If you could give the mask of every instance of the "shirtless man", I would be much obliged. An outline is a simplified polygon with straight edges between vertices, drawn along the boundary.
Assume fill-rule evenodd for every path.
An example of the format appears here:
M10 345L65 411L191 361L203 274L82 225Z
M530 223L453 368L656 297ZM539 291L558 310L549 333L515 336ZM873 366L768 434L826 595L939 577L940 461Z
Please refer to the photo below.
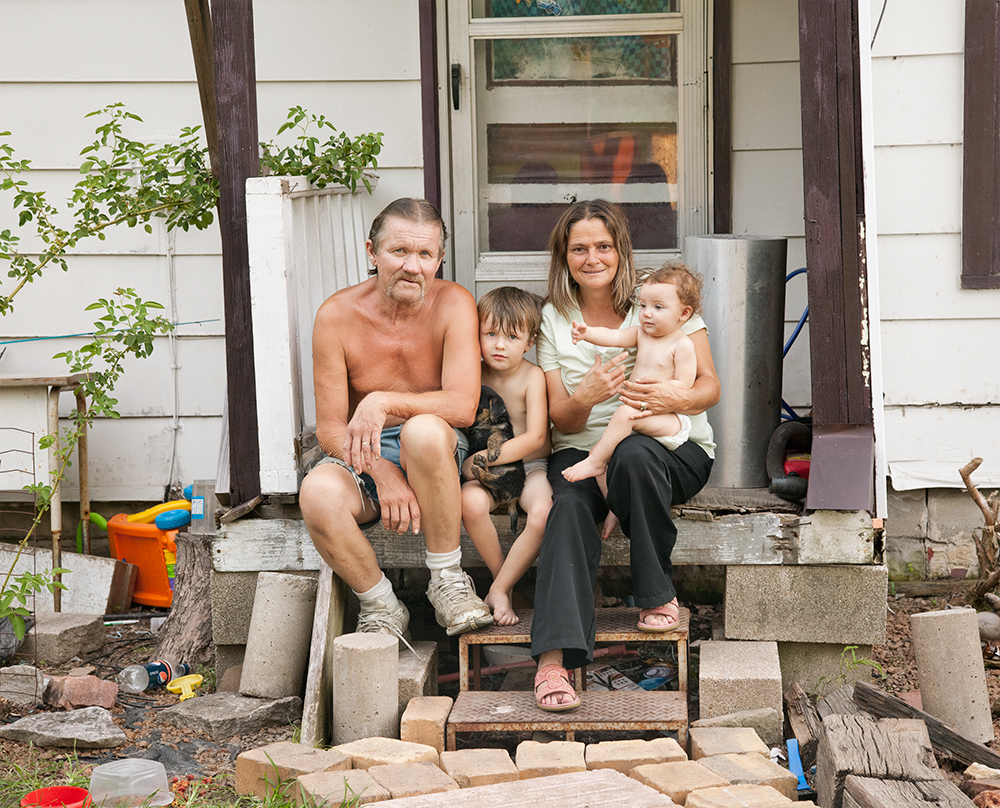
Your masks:
M383 632L403 639L409 623L409 611L395 596L360 526L380 518L385 528L400 533L423 530L431 579L427 594L449 636L491 624L493 618L460 565L460 466L464 457L457 429L472 424L481 391L477 309L473 296L460 285L434 277L443 259L446 230L438 210L427 201L402 198L390 204L374 221L365 247L374 277L332 295L320 306L314 326L313 351L318 441L328 456L307 475L299 495L305 523L321 556L360 598L359 632Z

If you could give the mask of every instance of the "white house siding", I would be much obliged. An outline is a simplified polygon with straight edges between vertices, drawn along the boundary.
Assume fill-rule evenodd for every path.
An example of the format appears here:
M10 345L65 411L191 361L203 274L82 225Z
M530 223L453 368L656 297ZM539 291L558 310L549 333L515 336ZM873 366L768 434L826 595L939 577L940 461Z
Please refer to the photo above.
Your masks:
M732 121L733 233L788 237L788 271L805 266L801 118L800 112L797 3L787 0L740 0L732 4ZM790 350L783 364L783 399L798 412L807 412L811 404L808 323ZM807 303L806 275L798 275L786 286L785 339L792 333Z
M168 484L215 477L225 386L225 354L219 229L168 237L161 226L152 232L120 230L75 250L68 273L53 271L18 295L15 313L0 320L0 342L91 331L94 317L83 306L123 286L134 287L143 296L163 303L174 322L198 322L176 329L174 342L161 337L150 360L132 363L116 394L123 419L96 424L90 445L91 496L94 501L160 501ZM0 0L0 18L8 35L0 55L0 131L10 129L18 157L32 160L31 186L44 189L59 208L77 178L81 147L93 141L96 122L84 114L119 100L146 122L130 134L152 142L176 139L182 127L202 123L184 6L177 0ZM418 25L418 5L410 0L378 0L378 4L330 0L254 0L259 129L262 139L270 139L293 104L323 115L352 136L371 130L385 132L378 189L365 204L367 221L393 197L423 195ZM65 369L51 354L80 345L83 339L62 338L9 344L0 364L0 373L40 374ZM16 227L16 218L6 204L0 209L0 228ZM76 480L70 478L63 497L77 498ZM175 305L170 308L172 276Z

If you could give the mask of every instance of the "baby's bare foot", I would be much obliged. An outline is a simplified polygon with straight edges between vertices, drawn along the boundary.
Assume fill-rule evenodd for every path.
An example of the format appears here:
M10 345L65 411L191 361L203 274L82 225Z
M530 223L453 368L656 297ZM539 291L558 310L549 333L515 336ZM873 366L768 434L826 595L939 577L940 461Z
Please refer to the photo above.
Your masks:
M600 476L605 473L607 465L589 457L566 469L562 473L564 478L571 482Z
M513 609L509 592L496 592L491 589L484 601L493 611L494 623L498 625L505 626L517 624L519 620Z

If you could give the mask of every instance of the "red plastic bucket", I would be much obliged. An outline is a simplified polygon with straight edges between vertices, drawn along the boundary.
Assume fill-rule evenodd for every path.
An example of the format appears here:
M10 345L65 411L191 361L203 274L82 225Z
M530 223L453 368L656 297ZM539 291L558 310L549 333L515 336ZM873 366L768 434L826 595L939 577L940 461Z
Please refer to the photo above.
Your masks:
M89 791L83 787L63 786L54 787L45 787L29 793L23 797L20 803L21 808L68 808L90 808L91 798Z

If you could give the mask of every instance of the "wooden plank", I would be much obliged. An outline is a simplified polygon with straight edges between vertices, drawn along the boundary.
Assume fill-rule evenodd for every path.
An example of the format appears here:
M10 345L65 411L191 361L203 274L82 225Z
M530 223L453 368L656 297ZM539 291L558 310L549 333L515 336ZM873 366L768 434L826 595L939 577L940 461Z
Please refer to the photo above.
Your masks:
M211 9L218 134L220 195L219 218L222 241L226 334L227 399L229 408L230 504L236 506L252 499L260 493L255 371L250 293L245 188L246 179L259 175L259 167L252 0L213 0Z
M212 47L212 34L211 17L209 0L184 0L193 56L210 162L213 173L218 177L218 144L214 73Z
M786 706L786 713L792 732L799 743L800 755L803 767L808 770L815 761L820 736L822 729L822 722L820 716L808 695L799 682L794 682L785 691L783 695Z
M821 720L825 719L831 715L858 715L864 713L853 700L854 690L853 685L845 685L817 702L817 712Z
M440 209L441 205L441 152L438 102L439 98L437 68L437 33L435 0L419 0L419 34L423 156L424 178L424 197Z
M782 564L789 555L793 563L799 528L795 517L775 514L726 515L711 521L678 520L678 539L672 556L673 564ZM244 519L222 526L213 546L213 567L220 572L318 570L320 558L301 519L277 518L273 519ZM425 545L422 535L389 533L379 525L366 531L381 567L387 569L424 567ZM628 566L628 542L619 529L604 543L603 566ZM471 542L463 532L461 540L464 567L484 566ZM502 547L507 551L514 538L498 519L497 524Z
M347 599L347 587L339 577L334 576L329 566L324 563L321 568L318 583L301 725L301 743L315 747L324 747L330 744L330 729L332 725L333 697L332 673L333 669L333 641L344 633L344 622Z
M732 233L733 208L732 131L733 122L732 65L732 28L733 6L732 0L713 0L713 13L712 85L713 103L712 117L713 127L714 216L713 233L720 234Z
M844 807L853 804L848 802L848 795L858 808L911 808L915 805L932 804L941 808L967 808L974 803L954 784L946 780L913 782L890 780L881 780L850 775L845 779Z
M903 700L882 691L864 682L856 682L854 689L854 697L857 704L865 710L875 715L923 720L927 728L933 749L967 766L973 763L979 763L994 768L1000 768L1000 756L984 745L957 732L932 716L910 705Z

